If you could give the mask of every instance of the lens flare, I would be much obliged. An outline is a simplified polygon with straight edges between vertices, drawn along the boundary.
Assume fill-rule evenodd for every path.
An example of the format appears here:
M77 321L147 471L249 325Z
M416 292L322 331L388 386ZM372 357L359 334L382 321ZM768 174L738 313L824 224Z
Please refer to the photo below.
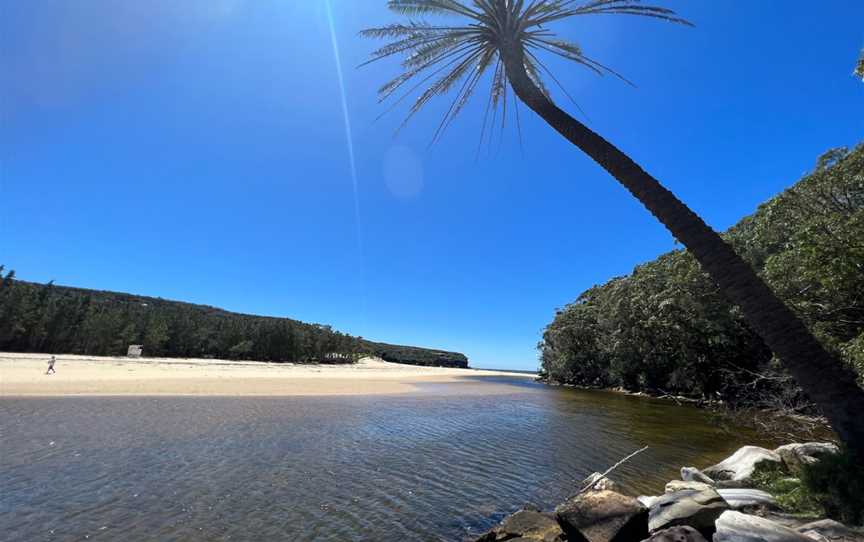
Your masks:
M355 217L355 222L359 260L359 267L362 286L364 290L362 304L364 321L366 309L365 280L363 276L363 245L360 227L360 209L357 171L351 125L339 48L330 0L324 1L329 27L331 40L340 92L350 170L353 190Z

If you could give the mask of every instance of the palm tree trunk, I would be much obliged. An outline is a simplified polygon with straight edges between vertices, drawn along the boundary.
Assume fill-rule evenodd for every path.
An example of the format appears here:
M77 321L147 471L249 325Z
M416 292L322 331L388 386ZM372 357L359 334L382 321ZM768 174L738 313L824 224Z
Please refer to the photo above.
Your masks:
M854 454L864 459L864 389L858 386L852 371L820 344L801 321L770 289L747 262L694 212L619 149L559 108L541 92L528 76L524 68L522 51L515 48L503 57L508 78L517 96L564 137L592 158L617 180L634 196L690 251L728 299L741 308L747 321L782 362L805 392L822 411L840 438Z

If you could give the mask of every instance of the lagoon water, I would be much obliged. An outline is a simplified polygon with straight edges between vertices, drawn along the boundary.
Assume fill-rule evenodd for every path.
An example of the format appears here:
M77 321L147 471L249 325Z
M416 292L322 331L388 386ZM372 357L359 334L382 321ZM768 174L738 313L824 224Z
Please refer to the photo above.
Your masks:
M651 447L613 474L630 492L659 493L682 464L705 466L721 459L742 444L760 442L757 436L728 427L704 410L618 394L553 388L506 378L477 379L473 382L423 386L416 394L370 397L90 397L0 398L0 527L4 540L463 540L483 531L527 502L548 508L567 497L588 473L601 471L643 445Z

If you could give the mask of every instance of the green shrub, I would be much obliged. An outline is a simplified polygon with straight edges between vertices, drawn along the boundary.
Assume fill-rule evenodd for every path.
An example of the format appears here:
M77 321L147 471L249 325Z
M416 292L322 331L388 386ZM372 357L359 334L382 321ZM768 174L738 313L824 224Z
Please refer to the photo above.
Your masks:
M783 512L799 515L810 516L821 516L825 515L824 508L819 500L804 483L801 479L792 476L785 468L761 463L757 468L750 480L753 486L769 493L774 496Z
M799 477L793 477L786 468L772 464L760 463L750 480L752 487L766 491L773 495L784 512L798 515L828 517L850 525L861 525L864 521L864 467L854 461L851 455L846 451L836 454L828 454L821 457L819 462L803 466Z
M838 454L827 455L817 463L803 467L801 480L806 488L816 499L823 508L828 517L848 524L859 525L864 524L864 466L857 462L850 453L844 451Z
M856 338L842 345L841 352L844 358L856 372L858 374L860 383L864 384L864 330Z

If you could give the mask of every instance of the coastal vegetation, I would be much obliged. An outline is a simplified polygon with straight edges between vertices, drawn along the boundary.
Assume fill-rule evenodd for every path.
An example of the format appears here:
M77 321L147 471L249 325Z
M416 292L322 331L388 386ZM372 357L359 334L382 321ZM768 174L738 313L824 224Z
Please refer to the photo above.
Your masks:
M616 72L585 55L580 45L558 38L549 25L575 17L610 14L642 16L680 24L691 24L668 8L643 4L636 0L595 0L580 2L557 0L476 0L470 4L456 0L388 0L389 9L410 19L405 22L363 30L365 37L390 39L389 43L373 52L370 62L401 55L403 72L379 89L382 101L395 96L397 104L421 86L426 87L410 108L407 121L434 97L456 89L455 96L432 139L437 139L468 102L486 72L491 72L491 88L486 111L493 110L492 127L500 107L502 130L506 121L508 94L516 95L512 105L518 125L518 100L528 107L571 143L594 160L645 206L688 250L727 300L736 306L743 319L773 353L822 412L853 454L864 459L864 391L836 353L822 345L801 319L771 289L751 264L693 211L617 147L557 106L542 79L558 80L539 58L542 53L553 54L600 74ZM417 18L429 15L450 16L440 25Z
M360 339L360 349L364 352L387 361L422 366L463 367L468 367L468 359L463 353L451 352L411 346L386 344Z
M768 463L758 466L751 479L751 485L755 488L768 492L775 497L782 511L788 513L832 518L853 525L864 525L864 472L848 452L841 452L834 454L827 454L816 462L799 465L794 469Z
M340 332L327 325L311 324L291 319L238 314L213 307L130 294L34 283L16 280L12 271L4 273L0 265L0 351L60 353L92 355L125 355L130 344L143 344L146 356L251 360L300 363L351 363L361 355L374 355L389 361L419 365L467 367L467 358L460 353L373 342Z
M814 405L750 327L740 309L728 301L687 250L676 250L638 267L631 274L588 289L575 302L558 311L546 329L539 347L543 372L550 381L589 387L620 387L628 390L720 400L735 406L774 408L803 413L815 413ZM813 171L727 231L723 237L753 267L814 334L862 378L864 374L864 179L864 144L852 150L836 149L824 154Z
M854 73L856 76L864 80L864 48L860 53L859 57Z

